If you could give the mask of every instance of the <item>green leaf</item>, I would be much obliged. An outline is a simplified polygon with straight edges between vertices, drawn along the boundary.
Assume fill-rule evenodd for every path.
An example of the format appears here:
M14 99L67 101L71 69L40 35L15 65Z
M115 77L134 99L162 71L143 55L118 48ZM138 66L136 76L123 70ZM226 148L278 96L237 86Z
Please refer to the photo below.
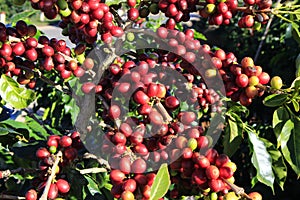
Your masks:
M10 104L15 108L18 109L22 109L27 107L35 98L35 93L31 90L21 87L20 86L15 80L10 77L9 77L4 74L2 74L0 80L0 95L2 99L6 102Z
M197 39L203 40L207 40L207 39L204 34L200 33L201 32L194 31L194 38Z
M171 184L170 177L168 170L168 165L165 163L161 165L154 180L153 184L151 187L150 200L157 200L162 197L166 194Z
M228 112L226 116L228 116L228 121L227 119L230 129L230 142L236 137L239 135L241 135L243 130L242 131L243 126L243 122L240 117L240 116L233 112Z
M272 159L269 153L268 152L266 147L263 141L254 133L249 131L248 134L252 147L253 151L253 155L252 156L251 161L256 169L257 170L257 174L256 176L259 181L264 184L272 188L272 189L274 193L274 188L273 186L275 178L272 168Z
M293 31L295 31L297 36L298 36L299 39L300 37L299 25L297 23L293 22L291 24L293 28Z
M127 2L124 0L106 0L105 3L105 4L109 6L114 5L121 3Z
M4 127L0 127L0 136L3 136L9 134L9 130L8 129Z
M21 135L22 134L17 131L15 130L17 129L24 129L28 131L29 133L29 130L27 129L29 129L27 125L21 122L14 121L14 120L9 119L1 122L0 123L0 137L1 135L3 136L8 134L9 133L19 135Z
M105 196L105 200L114 200L114 198L111 192L109 191L112 191L105 188L102 188L101 191L104 196Z
M71 182L70 183L72 187L71 186L70 191L68 195L68 199L72 199L77 200L78 198L83 199L85 199L85 194L83 189L88 183L84 176L77 170L73 169L72 168L69 172L68 170L68 177Z
M299 72L299 76L292 82L290 89L295 88L295 89L299 89L300 87L300 55L299 53L297 60L299 60L298 67Z
M273 130L276 136L277 140L277 148L281 147L280 146L280 140L282 129L286 121L289 120L289 114L285 107L280 107L274 111L273 116L272 127L273 125Z
M264 101L263 102L265 106L271 107L275 107L283 105L287 100L288 96L288 94L273 94L268 96L264 99Z
M269 141L265 139L261 139L265 144L270 155L271 155L272 159L272 166L275 176L275 180L281 188L283 191L284 189L284 184L286 180L287 174L287 168L285 163L284 158L280 151Z
M300 53L299 53L295 61L296 67L296 76L297 78L300 77Z
M230 108L228 112L226 113L228 125L225 129L225 134L223 140L223 144L224 148L223 150L228 156L232 156L238 149L242 141L243 123L243 122L238 114L234 113L236 112L238 113L242 111L244 114L246 110L242 110L244 109L240 106L233 106L236 108L232 109Z
M280 107L274 111L273 115L273 119L272 124L273 128L274 128L279 124L288 120L289 118L289 114L287 110L283 107Z
M228 125L225 129L225 133L223 141L223 145L224 147L223 152L230 157L238 150L240 145L242 141L242 137L240 136L235 137L230 143L230 129Z
M14 120L9 119L1 122L0 123L1 124L3 124L8 125L15 129L29 129L29 128L25 123L16 121Z
M236 122L233 121L229 119L228 121L230 129L230 138L229 142L231 142L239 135L238 132L238 127L236 123Z
M299 103L296 99L292 99L292 103L296 112L299 112Z
M49 134L47 132L44 127L37 122L31 118L30 117L26 117L26 123L31 130L32 130L30 134L30 137L32 137L38 140L45 140Z
M233 114L238 115L240 118L241 114L245 114L243 115L248 116L249 114L249 109L247 107L243 106L238 103L234 102L230 100L228 103L228 108L229 106L228 113L232 114L231 115Z
M10 149L3 147L1 143L0 144L0 157L1 169L7 169L9 165L13 165L14 163L14 159L13 157L14 153L10 151Z
M298 176L300 176L300 139L299 141L300 135L300 122L298 118L292 118L286 122L282 130L280 141L281 143L281 149L284 156L287 161Z
M71 99L65 106L64 109L65 107L65 111L67 115L69 113L71 115L72 125L75 125L76 120L78 115L80 111L80 110L77 104L76 103L75 99Z
M88 185L87 186L89 190L89 192L93 195L97 194L98 193L102 194L101 193L96 182L94 181L90 175L86 175L84 176L87 181L88 181Z
M14 14L11 18L11 22L14 23L15 23L20 20L24 20L24 19L29 17L35 14L35 13L39 13L38 12L37 10L27 10L20 13Z

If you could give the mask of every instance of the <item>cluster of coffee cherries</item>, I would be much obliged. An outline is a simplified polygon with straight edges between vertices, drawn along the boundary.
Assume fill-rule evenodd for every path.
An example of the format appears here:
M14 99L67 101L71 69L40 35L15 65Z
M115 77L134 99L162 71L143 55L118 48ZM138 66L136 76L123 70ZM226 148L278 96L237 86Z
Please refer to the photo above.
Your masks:
M102 150L103 154L109 156L109 162L112 169L110 175L110 179L113 186L111 191L115 198L121 198L125 200L134 199L149 199L151 187L156 174L150 169L157 169L159 165L165 162L171 163L169 167L171 176L171 183L174 184L174 188L169 195L172 198L177 199L183 195L207 195L211 192L218 193L221 197L228 192L231 188L226 182L234 183L234 179L233 175L236 169L236 165L224 154L219 155L217 151L211 147L209 136L204 135L204 132L201 126L189 127L186 125L182 126L178 123L174 123L169 127L165 126L161 126L160 130L152 130L150 134L146 131L145 124L140 123L136 128L132 129L130 122L123 122L118 130L110 131L103 137ZM185 113L183 121L186 123L191 113Z
M237 0L233 0L219 1L221 2L214 0L206 0L206 4L207 3L199 12L202 17L210 19L209 20L209 24L214 25L219 25L223 24L228 25L230 22L230 20L236 12L236 8L238 7L238 2Z
M230 23L230 19L240 11L244 12L238 22L238 26L241 28L252 28L254 27L259 28L263 24L267 23L269 19L267 12L263 12L268 9L272 6L272 0L257 0L259 1L251 0L244 0L245 7L241 7L238 11L238 0L228 0L222 1L210 0L206 0L205 6L199 12L202 17L209 19L209 24L214 25L219 25L223 24L227 25Z
M39 160L38 166L39 170L39 176L34 180L32 185L37 187L35 189L31 189L25 194L26 200L36 200L38 196L38 193L43 193L45 186L49 176L54 169L55 171L55 178L52 182L48 194L48 199L55 199L60 195L64 196L67 195L70 189L70 185L66 177L62 172L62 168L69 164L77 158L78 150L82 149L83 145L81 141L79 132L75 131L69 136L67 135L62 136L54 135L49 136L47 142L47 147L40 147L36 152L36 156ZM58 151L62 151L63 156L55 170L52 166L57 158L56 154Z
M264 90L261 86L269 83L270 77L268 73L262 71L262 69L260 66L254 65L254 60L250 57L245 57L241 60L241 64L233 64L227 68L223 68L219 69L220 74L224 74L223 78L225 85L226 91L226 95L230 97L234 101L240 101L241 105L247 106L252 103L252 99L257 96L261 96L264 94Z
M247 106L251 104L253 98L257 96L262 96L264 93L264 89L260 86L268 84L270 80L269 74L263 71L261 66L255 65L253 59L250 57L244 57L239 64L235 55L231 52L226 53L223 49L211 50L210 46L205 43L202 47L203 51L210 55L211 62L215 67L214 69L205 67L206 63L203 63L204 69L203 73L207 81L212 77L216 77L217 72L220 75L225 85L226 96L231 98L232 100L236 102L240 101L241 104Z
M61 8L56 4L56 1L52 1L48 0L30 0L30 1L32 8L41 10L48 19L55 19L59 12L59 8ZM58 0L60 1L57 1L61 3L62 1ZM25 4L25 1L24 2Z
M173 19L177 23L182 21L185 22L189 20L190 19L190 15L188 15L192 12L195 12L196 10L197 1L191 0L160 0L158 4L158 8L159 8L161 12L165 13L166 17Z
M158 4L159 0L154 0L156 1L143 1L141 5L139 7L139 16L142 18L146 18L150 14L155 15L159 13L159 9ZM136 0L128 0L127 2L130 7L131 7L130 2L135 1Z
M268 22L269 18L268 14L265 12L262 11L269 9L272 5L272 0L244 0L244 5L252 9L256 9L256 12L245 12L238 22L238 26L242 28L251 28L255 26L261 27L261 24L265 24Z
M169 47L174 48L175 54L180 55L184 58L184 62L179 63L181 67L186 70L195 77L202 76L206 83L216 84L219 76L224 81L226 96L231 98L234 102L240 101L242 105L248 106L256 96L262 96L264 92L261 86L269 83L270 78L269 74L263 71L261 66L255 65L253 59L250 57L246 57L242 59L240 64L238 63L235 55L231 52L226 52L222 49L212 50L209 45L205 44L201 45L194 41L192 33L188 30L185 34L176 30L169 30L164 27L160 27L157 31L157 35L161 38L167 39ZM176 56L170 52L168 56L174 59L171 61L176 61ZM197 55L204 58L203 60L195 59Z
M212 89L208 89L203 80L197 78L199 72L193 74L188 71L187 63L196 61L194 50L202 48L198 41L192 40L193 32L189 30L184 33L175 32L169 33L170 41L179 44L174 53L164 50L150 51L139 55L137 60L124 60L119 58L109 66L99 83L83 82L82 91L88 94L95 92L102 98L101 103L106 102L108 106L99 113L104 123L110 125L110 128L105 128L105 133L101 139L101 151L104 156L108 156L111 168L110 179L113 185L112 192L115 198L130 199L148 199L155 174L149 171L152 166L158 169L161 163L182 163L182 167L177 168L170 166L174 173L174 177L183 178L180 174L180 170L185 171L190 167L195 152L202 150L204 156L216 150L208 150L211 144L211 138L205 134L199 122L198 110L214 109L211 105L215 104L215 112L220 112L221 103L219 95ZM212 177L212 181L207 180L208 187L214 187L213 191L224 191L222 179L218 176ZM221 176L231 178L234 170L230 171L225 175L226 168L220 166ZM163 39L166 29L162 28L157 34ZM199 178L200 169L193 174L195 181ZM187 174L186 181L192 179L192 174ZM194 182L195 189L200 187L198 182ZM207 165L215 165L212 159ZM189 170L193 172L194 164ZM115 122L120 122L117 128ZM174 178L174 184L179 185ZM212 57L207 54L208 59ZM92 63L92 59L87 58Z
M225 53L225 50L219 49L213 52L211 51L209 46L205 44L205 51L211 55L211 60L216 68L218 72L221 76L225 85L226 96L231 98L234 102L240 101L241 105L247 106L252 103L252 99L258 96L263 96L264 92L263 88L259 86L268 84L270 80L270 77L268 73L262 71L262 67L254 64L253 58L249 57L244 57L239 65L235 56L232 52ZM211 76L215 76L215 71L210 69L205 72L207 77Z
M233 175L236 169L235 163L231 162L227 155L223 154L219 155L216 150L209 148L204 155L194 152L185 150L183 154L170 165L171 184L174 184L174 188L169 192L168 196L173 199L177 199L184 195L191 195L208 196L212 193L217 194L221 200L228 192L231 189L227 182L234 183L235 180ZM136 173L125 171L129 168L130 159L128 155L118 159L120 159L118 168L111 171L110 178L113 184L112 193L115 198L121 198L125 200L138 199L149 199L151 187L156 176L155 172L145 172L146 168L144 163L139 162L139 159L132 164L142 164L139 166L133 166L135 170L141 170ZM182 149L177 148L177 153L174 148L173 154L178 154ZM181 145L182 138L177 140L177 146ZM192 142L187 144L191 146ZM191 147L183 147L185 149Z
M50 0L44 0L38 1L32 0L32 8L40 10L45 13L45 16L49 18L47 14L51 9L48 8L54 8L56 14L51 15L50 19L54 17L59 13L61 16L62 20L59 25L63 30L62 34L69 36L69 38L73 43L77 44L80 42L85 42L91 44L97 41L98 34L99 32L101 36L101 40L107 43L111 43L114 35L114 37L120 37L123 33L123 29L117 25L115 18L110 10L110 7L106 4L99 0L73 0L69 1L63 0L54 1Z
M129 20L134 21L138 24L141 22L138 22L144 20L142 19L148 17L150 13L154 15L159 14L158 1L154 2L150 1L141 1L140 4L137 4L136 0L127 0L127 5L129 6L129 10L127 12L127 16ZM137 21L137 20L140 16L140 20Z
M31 88L34 88L36 83L36 73L44 71L49 71L55 68L63 79L67 79L73 74L78 77L84 75L85 71L80 65L77 60L71 58L71 49L67 46L65 41L54 38L50 39L45 36L40 36L38 40L35 37L37 30L34 25L28 25L23 21L21 20L16 23L15 27L7 27L3 24L0 24L0 32L2 45L0 49L0 70L8 76L17 76L17 80L20 84L27 85Z
M230 161L227 155L223 154L219 155L217 151L213 148L209 148L202 154L196 151L192 152L187 151L182 154L182 156L170 165L171 171L171 181L177 185L170 193L170 197L175 199L179 198L179 195L183 193L183 194L187 195L191 193L195 195L199 194L199 188L203 196L204 195L207 196L212 193L218 194L220 200L232 188L226 183L228 182L233 184L235 180L233 175L236 170L236 166L234 162ZM177 145L186 144L192 147L192 143L186 139L181 138L179 143L177 140ZM201 145L200 149L204 149ZM197 147L199 148L199 142Z

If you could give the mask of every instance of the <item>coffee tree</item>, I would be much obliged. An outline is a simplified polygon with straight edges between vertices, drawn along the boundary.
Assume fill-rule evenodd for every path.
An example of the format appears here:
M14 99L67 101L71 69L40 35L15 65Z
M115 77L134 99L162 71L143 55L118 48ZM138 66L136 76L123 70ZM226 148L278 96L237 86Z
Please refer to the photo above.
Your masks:
M262 199L264 195L249 188L260 183L270 187L275 195L278 189L284 189L287 178L296 180L300 176L299 138L300 123L299 114L299 55L295 63L296 68L294 81L289 86L278 76L271 77L258 62L249 56L238 59L238 52L231 52L206 44L202 34L185 26L191 19L191 15L195 14L208 24L216 26L233 26L240 29L246 29L254 35L261 29L269 30L272 18L278 18L283 26L289 26L295 41L300 41L299 24L300 9L296 2L288 1L274 3L270 0L246 0L242 2L235 0L150 0L138 1L134 0L120 1L106 0L29 0L33 10L17 14L10 25L0 24L0 67L1 75L0 84L2 113L0 125L0 199L57 199L152 199L209 199L213 200ZM60 18L59 26L62 32L74 45L69 47L64 39L47 37L25 18L36 12L43 12L48 19ZM272 109L272 120L269 124L252 117L253 101L259 102ZM252 178L246 185L240 185L241 172ZM23 5L26 0L15 0L16 5Z

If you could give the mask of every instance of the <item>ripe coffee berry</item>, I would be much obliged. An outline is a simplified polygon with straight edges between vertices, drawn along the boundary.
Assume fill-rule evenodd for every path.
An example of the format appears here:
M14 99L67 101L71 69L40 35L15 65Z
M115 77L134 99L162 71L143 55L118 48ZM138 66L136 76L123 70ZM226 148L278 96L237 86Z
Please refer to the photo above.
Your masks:
M250 57L244 57L241 62L242 67L244 68L249 67L253 67L254 66L254 62L252 58Z
M36 153L36 155L39 159L43 159L49 157L50 155L50 153L46 148L42 147L38 149Z
M221 177L225 179L228 179L232 177L233 176L233 172L231 168L227 167L222 167L219 169L220 177Z
M216 179L218 178L220 174L219 170L216 166L212 165L206 168L206 176L210 179Z
M134 8L130 8L128 11L128 18L133 21L137 19L139 17L139 13L138 9Z
M215 163L218 168L219 166L219 168L223 166L225 164L230 161L229 157L225 154L220 154L216 159Z
M126 191L134 192L136 189L136 181L133 179L129 179L125 181L122 186L122 189Z
M252 192L247 195L253 200L262 200L262 195L260 193L256 192Z
M116 170L112 170L110 174L110 179L113 181L117 182L121 182L125 177L125 175L122 171L115 169Z
M220 179L212 179L208 181L208 184L210 188L213 192L218 192L222 190L223 190L224 186L224 184L222 180Z
M77 150L74 148L67 148L66 150L65 148L64 155L67 159L71 161L75 159L77 156Z
M136 4L136 0L127 0L127 3L129 7L134 7Z
M129 191L124 191L121 195L121 199L124 200L134 200L135 198L133 193Z
M66 180L62 179L58 179L56 183L57 187L59 192L63 194L68 193L70 189L70 185L69 184Z
M68 136L62 136L60 140L59 141L60 146L65 148L71 146L72 142L72 139Z
M28 191L27 192L25 195L25 199L28 200L37 200L37 192L33 189L31 189Z
M141 173L145 172L147 165L145 161L141 158L136 159L132 164L131 167L132 172L135 173Z
M50 188L48 194L48 198L51 199L55 199L58 195L58 188L56 184L52 183L50 186Z

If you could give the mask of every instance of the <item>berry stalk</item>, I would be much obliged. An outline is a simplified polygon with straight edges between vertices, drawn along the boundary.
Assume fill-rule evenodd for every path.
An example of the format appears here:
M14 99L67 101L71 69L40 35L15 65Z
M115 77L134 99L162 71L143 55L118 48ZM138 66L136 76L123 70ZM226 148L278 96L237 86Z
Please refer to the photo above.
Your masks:
M48 177L45 188L41 197L40 196L40 200L47 200L47 196L50 188L50 186L54 178L56 173L56 169L63 156L62 151L59 151L56 155L55 161L51 169L51 175Z

